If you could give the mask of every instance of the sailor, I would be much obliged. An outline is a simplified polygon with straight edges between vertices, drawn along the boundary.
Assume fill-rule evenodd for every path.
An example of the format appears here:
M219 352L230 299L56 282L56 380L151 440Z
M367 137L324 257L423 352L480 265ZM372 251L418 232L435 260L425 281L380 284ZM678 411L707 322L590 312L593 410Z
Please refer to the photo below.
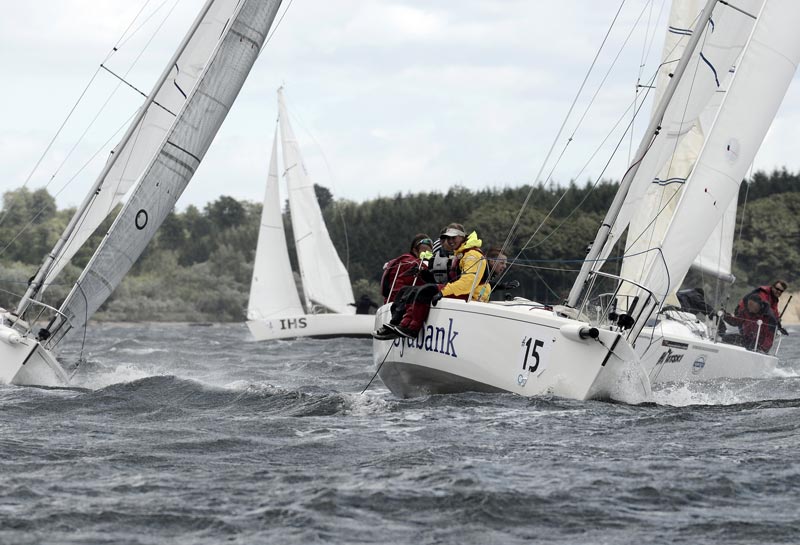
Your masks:
M427 262L432 256L433 242L427 234L417 234L412 241L409 251L395 258L384 264L381 282L382 295L384 296L384 303L392 302L390 323L399 325L405 310L407 302L412 293L411 288L417 284L425 283L425 280L420 280L420 276L427 268ZM378 340L393 338L397 336L396 332L384 325L372 334Z
M504 282L501 281L508 266L507 255L499 248L495 247L491 247L486 253L487 260L489 271L488 283L491 288L492 293L506 290L510 290L518 288L520 284L518 280L511 280ZM506 293L504 298L509 299L514 298L510 293Z
M723 319L728 324L738 326L740 332L738 339L729 337L724 340L743 346L749 350L757 350L764 353L768 353L772 346L774 339L774 335L778 320L771 307L756 293L750 292L738 305L734 315L726 314Z
M463 230L451 227L442 234L442 246L446 248L454 247L456 260L455 278L444 285L430 284L414 289L416 296L410 301L399 325L389 324L387 327L396 331L399 336L415 338L426 320L431 306L436 304L442 297L488 301L491 290L487 282L488 272L487 262L481 250L482 242L475 231L466 236Z
M411 243L409 251L391 260L384 264L381 282L381 288L385 303L394 301L402 288L417 284L420 271L428 267L425 261L431 258L433 245L431 238L425 234L416 234Z
M773 314L777 320L777 328L784 336L789 334L782 326L780 322L780 313L778 307L780 296L784 293L788 286L787 282L783 280L776 280L770 285L760 286L749 293L745 296L740 304L741 307L745 299L750 295L756 295L769 306Z
M456 260L454 254L457 246L453 237L460 236L465 236L464 225L457 223L451 223L442 229L439 238L433 245L432 251L433 255L429 262L430 282L443 285L455 278L456 274L455 264Z
M370 314L370 308L378 308L378 305L372 300L368 294L362 294L358 300L354 303L348 303L348 305L356 307L356 314Z

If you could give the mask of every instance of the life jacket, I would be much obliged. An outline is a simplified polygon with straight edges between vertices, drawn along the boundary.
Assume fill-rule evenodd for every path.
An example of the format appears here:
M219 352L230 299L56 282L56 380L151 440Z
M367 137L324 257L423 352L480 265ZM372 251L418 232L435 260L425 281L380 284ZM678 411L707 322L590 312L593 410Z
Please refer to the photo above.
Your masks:
M778 318L780 313L778 307L779 299L773 296L770 284L756 288L749 293L742 299L745 300L750 294L756 294L769 306L776 318Z
M759 338L758 347L759 350L766 353L770 350L774 341L775 331L778 323L777 319L768 302L762 300L760 310L755 313L751 313L747 308L746 303L746 299L742 299L737 307L733 320L727 320L734 325L738 325L744 344L748 349L752 350L756 338ZM759 320L763 323L758 325Z
M449 256L445 251L440 249L431 259L429 263L429 272L431 273L436 284L445 284L454 279L457 274L457 256L450 254Z

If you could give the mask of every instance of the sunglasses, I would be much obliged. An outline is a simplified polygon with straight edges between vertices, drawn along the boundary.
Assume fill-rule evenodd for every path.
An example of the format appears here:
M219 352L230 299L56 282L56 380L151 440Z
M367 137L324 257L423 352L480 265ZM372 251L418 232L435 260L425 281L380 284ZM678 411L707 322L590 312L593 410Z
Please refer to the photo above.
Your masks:
M415 248L417 248L422 245L427 245L432 247L433 243L431 239L427 238L421 240L416 243Z
M785 290L776 286L773 286L773 289L778 292L781 293L783 293Z

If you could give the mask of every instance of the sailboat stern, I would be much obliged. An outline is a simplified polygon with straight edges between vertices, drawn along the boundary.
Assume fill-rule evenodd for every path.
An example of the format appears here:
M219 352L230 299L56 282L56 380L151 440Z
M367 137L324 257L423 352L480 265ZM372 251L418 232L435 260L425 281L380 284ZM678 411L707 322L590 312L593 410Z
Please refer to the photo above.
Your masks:
M388 341L373 341L373 356L380 378L393 393L400 397L473 391L484 392L508 392L526 396L551 394L574 399L615 399L627 402L639 402L649 398L650 390L647 375L639 370L639 358L621 334L608 330L592 328L587 324L556 315L550 309L532 302L484 303L445 299L432 309L425 325L415 339L401 338ZM389 320L389 305L379 309L378 321Z
M15 330L4 325L0 325L0 384L31 385L57 387L68 385L69 379L61 366L52 354L41 346L39 342L31 338L22 336Z

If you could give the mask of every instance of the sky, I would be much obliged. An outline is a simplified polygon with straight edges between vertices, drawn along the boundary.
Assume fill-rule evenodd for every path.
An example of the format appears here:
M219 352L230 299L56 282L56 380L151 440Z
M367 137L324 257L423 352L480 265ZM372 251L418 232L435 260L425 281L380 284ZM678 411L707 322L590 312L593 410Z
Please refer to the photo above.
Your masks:
M312 179L331 190L335 198L361 201L400 192L443 191L456 185L473 189L514 187L540 179L563 186L571 180L620 179L637 141L611 130L619 120L630 123L637 78L650 78L660 54L669 3L664 0L627 0L559 139L555 139L619 6L619 1L558 0L284 0L279 16L285 12L198 171L177 205L180 210L191 204L201 207L221 195L261 202L277 112L276 89L283 85L291 119ZM0 192L26 184L32 189L47 187L61 206L77 206L142 96L124 86L82 139L78 139L118 80L100 71L60 135L34 171L54 135L114 45L119 50L105 63L133 86L147 93L203 2L199 0L42 0L16 3L0 20L0 71L3 75L0 106ZM800 122L800 85L793 84L754 163L757 169L800 168L799 142L793 132ZM120 43L120 38L142 7L149 21L133 23L138 32ZM646 102L633 128L643 129L650 106ZM557 164L543 162L554 141ZM149 41L132 70L127 69Z

